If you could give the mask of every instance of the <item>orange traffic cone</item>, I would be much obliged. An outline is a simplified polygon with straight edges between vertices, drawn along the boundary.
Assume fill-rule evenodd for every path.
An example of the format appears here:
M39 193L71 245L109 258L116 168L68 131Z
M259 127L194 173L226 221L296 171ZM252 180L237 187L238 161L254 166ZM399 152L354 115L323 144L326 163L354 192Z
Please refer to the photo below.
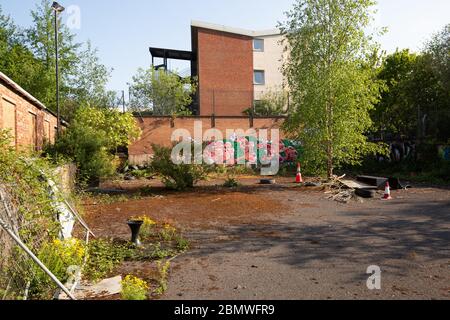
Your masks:
M303 183L303 181L301 171L301 167L300 163L298 163L297 168L296 183Z
M386 182L385 191L384 195L382 199L383 200L391 200L392 198L390 192L390 187L389 182Z

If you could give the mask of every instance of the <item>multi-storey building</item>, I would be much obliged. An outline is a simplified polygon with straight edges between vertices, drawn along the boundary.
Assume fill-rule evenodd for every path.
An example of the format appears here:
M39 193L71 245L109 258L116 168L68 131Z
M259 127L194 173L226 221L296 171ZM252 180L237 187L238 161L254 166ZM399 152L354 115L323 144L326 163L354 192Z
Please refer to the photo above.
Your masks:
M198 78L198 89L192 109L195 115L206 116L214 115L219 116L241 116L247 110L253 108L255 101L259 100L268 91L281 91L283 86L283 77L281 71L283 54L282 37L279 30L252 31L196 21L192 21L191 25L192 51L185 51L155 48L150 48L153 63L155 58L164 58L164 63L157 67L167 67L167 59L187 60L191 62L191 76Z

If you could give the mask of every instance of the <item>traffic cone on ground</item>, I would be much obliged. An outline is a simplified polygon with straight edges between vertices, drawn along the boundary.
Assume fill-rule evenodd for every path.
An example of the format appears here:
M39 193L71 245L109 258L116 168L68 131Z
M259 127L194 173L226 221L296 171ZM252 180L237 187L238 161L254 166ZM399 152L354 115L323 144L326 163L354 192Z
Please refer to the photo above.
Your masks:
M390 200L392 199L390 191L390 187L389 182L386 182L385 190L384 195L382 199L383 200Z
M301 167L300 163L298 163L297 168L296 183L303 183L303 181L301 171Z

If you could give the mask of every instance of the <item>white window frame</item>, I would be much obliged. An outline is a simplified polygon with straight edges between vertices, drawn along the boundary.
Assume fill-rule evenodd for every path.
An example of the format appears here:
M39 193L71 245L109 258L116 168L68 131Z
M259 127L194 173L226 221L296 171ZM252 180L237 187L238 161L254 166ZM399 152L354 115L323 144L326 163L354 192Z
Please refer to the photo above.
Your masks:
M260 39L256 38L254 39L253 40L253 51L258 52L264 52L265 48L265 43L264 39ZM257 41L261 41L262 43L262 47L263 48L259 49L255 47L255 42Z
M256 85L265 85L266 80L265 75L265 70L254 70L253 81L255 86ZM256 73L262 73L263 77L263 81L262 83L258 83L256 80Z

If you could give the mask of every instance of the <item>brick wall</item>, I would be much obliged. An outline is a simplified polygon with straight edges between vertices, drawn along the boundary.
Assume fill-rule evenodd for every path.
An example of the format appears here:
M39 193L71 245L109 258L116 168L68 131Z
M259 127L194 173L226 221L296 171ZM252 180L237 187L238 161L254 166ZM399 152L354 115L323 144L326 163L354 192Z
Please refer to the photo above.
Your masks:
M142 131L141 138L130 146L128 150L130 163L139 165L149 161L153 153L151 145L154 144L168 146L172 146L171 137L173 132L178 129L184 129L188 130L194 139L194 122L201 121L204 135L206 130L213 128L215 122L215 128L221 131L225 138L230 138L226 136L226 129L234 130L241 129L245 131L251 128L256 130L261 129L279 129L284 120L282 117L266 118L253 118L253 127L251 127L252 120L247 117L215 117L214 119L210 117L182 117L174 119L170 117L149 117L135 118Z
M41 149L45 141L49 141L53 144L56 133L57 120L55 116L23 95L20 91L10 86L8 82L0 79L0 129L10 129L14 138L13 145L20 149Z
M253 102L253 49L251 37L199 28L193 31L193 36L197 38L192 43L197 47L193 49L197 54L197 68L199 83L199 92L200 116L209 116L213 114L220 116L242 116L242 112L252 106Z

